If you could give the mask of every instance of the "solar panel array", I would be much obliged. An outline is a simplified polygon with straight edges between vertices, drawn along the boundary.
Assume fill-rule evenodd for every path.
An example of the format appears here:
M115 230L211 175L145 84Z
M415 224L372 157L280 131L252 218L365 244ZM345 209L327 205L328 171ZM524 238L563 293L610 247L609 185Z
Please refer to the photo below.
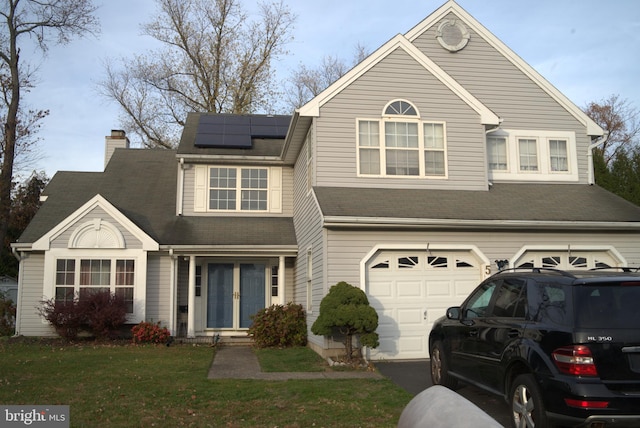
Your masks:
M253 138L276 139L285 138L288 130L290 118L286 116L260 116L238 115L202 115L197 126L195 142L195 146L211 148L226 148L251 149Z

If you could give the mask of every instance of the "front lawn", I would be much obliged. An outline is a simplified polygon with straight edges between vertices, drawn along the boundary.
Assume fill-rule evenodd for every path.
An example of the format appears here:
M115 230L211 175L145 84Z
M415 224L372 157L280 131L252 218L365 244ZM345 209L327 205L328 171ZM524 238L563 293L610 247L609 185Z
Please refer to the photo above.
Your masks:
M177 427L258 426L281 427L396 426L400 413L413 396L386 379L261 381L257 380L207 380L207 373L213 359L214 349L207 346L180 345L170 346L101 345L90 343L66 345L59 342L0 340L0 404L51 404L70 405L71 427Z

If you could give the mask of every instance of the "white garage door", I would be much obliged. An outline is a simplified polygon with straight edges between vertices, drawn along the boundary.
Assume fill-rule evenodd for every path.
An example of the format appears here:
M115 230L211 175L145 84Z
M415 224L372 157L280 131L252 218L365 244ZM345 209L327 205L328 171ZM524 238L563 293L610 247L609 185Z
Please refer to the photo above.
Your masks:
M468 251L441 251L408 250L381 252L367 264L367 294L371 305L377 310L379 317L378 333L380 338L380 347L369 351L369 358L374 360L387 359L415 359L428 357L428 336L434 321L443 315L448 307L461 304L464 299L481 281L481 271L480 262Z

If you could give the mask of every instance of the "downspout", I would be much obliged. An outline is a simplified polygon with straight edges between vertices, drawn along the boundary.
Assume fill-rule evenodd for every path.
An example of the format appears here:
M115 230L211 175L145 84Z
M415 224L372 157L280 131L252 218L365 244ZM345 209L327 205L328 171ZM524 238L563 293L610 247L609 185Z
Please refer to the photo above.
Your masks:
M24 287L22 286L23 282L23 276L24 268L23 264L24 256L18 253L17 249L14 247L12 247L12 252L15 258L19 261L18 282L18 289L16 305L15 323L15 327L14 338L20 335L19 331L21 326L21 313L20 306L22 299L22 295Z
M177 202L177 215L182 217L183 213L183 203L184 183L185 167L184 162L184 158L181 157L179 161L179 173L178 180L177 199L176 204Z
M605 130L604 134L588 147L587 157L588 161L588 185L595 185L594 171L593 156L593 149L602 144L608 139L609 133Z

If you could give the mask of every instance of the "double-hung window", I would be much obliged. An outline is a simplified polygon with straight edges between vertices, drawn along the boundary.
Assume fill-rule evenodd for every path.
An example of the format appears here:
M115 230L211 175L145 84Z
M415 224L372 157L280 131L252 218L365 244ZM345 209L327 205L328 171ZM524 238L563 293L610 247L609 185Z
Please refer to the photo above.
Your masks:
M503 137L487 137L487 148L489 169L493 171L505 171L508 169L507 146L507 140Z
M244 168L222 167L211 167L209 174L209 210L237 211L266 211L268 208L268 168Z
M519 167L520 171L538 171L538 163L537 140L529 138L518 138L519 160Z
M565 172L569 170L568 165L567 140L555 139L550 139L549 142L550 166L550 170L553 172Z
M400 176L423 177L444 177L447 173L445 123L429 122L421 120L416 108L407 101L396 100L386 106L381 119L363 119L357 121L358 149L358 173L362 176Z

